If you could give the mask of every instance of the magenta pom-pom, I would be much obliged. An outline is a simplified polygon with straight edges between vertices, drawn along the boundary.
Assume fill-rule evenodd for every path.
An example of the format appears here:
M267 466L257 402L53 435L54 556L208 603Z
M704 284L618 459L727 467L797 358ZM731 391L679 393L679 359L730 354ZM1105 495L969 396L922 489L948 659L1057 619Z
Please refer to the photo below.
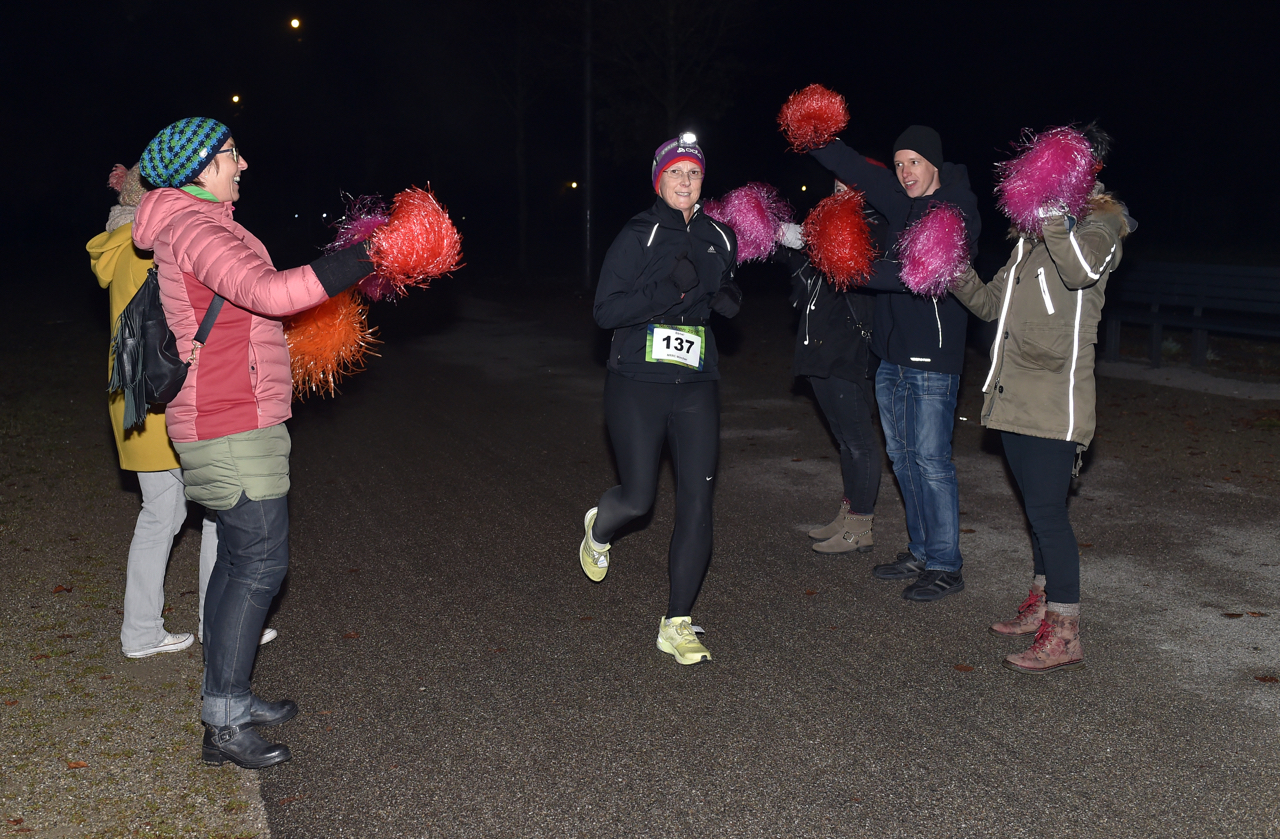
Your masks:
M792 93L780 110L777 121L792 150L798 152L804 152L827 145L849 123L849 113L844 97L818 84L811 84L803 89Z
M338 231L333 241L324 249L326 253L334 253L366 240L378 228L386 224L389 219L388 209L382 198L376 195L368 195L356 197L345 195L346 210L344 216L332 225Z
M1042 213L1081 215L1096 182L1096 165L1089 142L1081 132L1071 127L1060 127L1046 130L1038 135L1028 135L1020 147L1021 151L1015 158L997 165L999 183L996 189L999 209L1008 216L1018 230L1028 235L1041 236Z
M782 223L792 221L793 211L789 203L779 195L773 187L763 183L753 182L729 192L721 199L707 202L704 208L706 215L729 226L735 233L737 240L737 262L741 264L749 261L766 259L777 248L777 235Z
M956 206L936 201L930 207L927 213L902 234L899 245L901 261L900 279L915 294L938 299L946 295L959 277L966 273L969 265L969 246L963 215Z
M811 210L803 225L803 233L811 263L824 275L833 286L842 291L863 285L868 281L876 253L864 212L865 202L861 192L850 189L844 192L826 197Z

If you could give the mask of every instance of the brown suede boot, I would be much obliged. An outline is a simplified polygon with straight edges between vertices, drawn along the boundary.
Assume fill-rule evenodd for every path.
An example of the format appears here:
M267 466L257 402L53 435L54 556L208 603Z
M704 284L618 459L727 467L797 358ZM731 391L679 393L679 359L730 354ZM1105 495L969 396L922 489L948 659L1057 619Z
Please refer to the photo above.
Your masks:
M1047 610L1033 644L1026 651L1008 656L1001 662L1005 668L1028 674L1042 674L1060 670L1079 670L1085 667L1079 635L1080 619L1078 615L1065 615Z
M1012 637L1030 634L1037 632L1045 613L1046 596L1043 587L1033 585L1030 589L1027 597L1019 607L1016 617L1008 621L997 622L989 627L988 631L992 634L1003 637Z
M844 517L849 511L849 500L843 498L837 515L831 523L822 527L811 529L808 533L809 537L818 540L826 540L843 532L843 521Z
M839 531L826 540L813 545L813 551L824 554L835 554L856 551L860 553L870 552L874 545L872 515L857 515L848 511L838 522L840 526Z

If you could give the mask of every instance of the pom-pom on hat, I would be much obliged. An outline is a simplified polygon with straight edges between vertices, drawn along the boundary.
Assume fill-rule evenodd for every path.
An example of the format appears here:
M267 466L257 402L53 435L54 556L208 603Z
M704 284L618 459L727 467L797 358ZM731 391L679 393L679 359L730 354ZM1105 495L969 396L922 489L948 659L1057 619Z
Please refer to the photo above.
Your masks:
M941 169L944 161L940 136L938 132L932 128L926 126L912 125L902 132L894 143L893 150L894 154L902 150L908 150L916 152L936 168Z
M179 188L193 182L212 160L214 155L231 135L230 128L217 121L203 116L179 120L163 129L147 146L139 163L141 174L155 186Z
M690 132L686 132L664 143L656 150L651 173L655 192L657 192L662 172L681 160L686 160L696 164L705 171L705 158L702 150L697 144L695 135Z
M139 166L135 164L132 168L127 169L121 164L116 164L109 177L108 186L118 192L118 204L125 207L137 207L146 192L146 188L141 184Z

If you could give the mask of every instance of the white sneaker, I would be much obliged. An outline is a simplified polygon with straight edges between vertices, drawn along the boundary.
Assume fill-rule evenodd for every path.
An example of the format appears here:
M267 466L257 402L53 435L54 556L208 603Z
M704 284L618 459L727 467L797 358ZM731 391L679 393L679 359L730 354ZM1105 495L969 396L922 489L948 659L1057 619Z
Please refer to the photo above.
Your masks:
M278 632L276 629L267 627L263 630L259 642L259 646L264 645L274 640L278 637ZM199 643L203 643L201 639Z
M135 659L147 657L160 653L177 652L190 647L194 642L194 636L190 633L181 633L179 634L167 634L161 642L155 646L134 652L124 651L126 657Z

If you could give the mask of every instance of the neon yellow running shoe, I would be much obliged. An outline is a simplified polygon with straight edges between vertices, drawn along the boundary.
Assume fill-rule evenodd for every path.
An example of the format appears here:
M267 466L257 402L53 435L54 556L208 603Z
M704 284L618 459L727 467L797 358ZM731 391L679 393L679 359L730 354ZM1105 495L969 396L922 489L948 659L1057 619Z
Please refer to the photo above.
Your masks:
M580 563L585 574L594 582L601 582L608 572L610 544L601 545L592 538L591 531L596 518L598 508L591 508L586 514L584 521L585 535L580 547Z
M656 644L659 650L673 656L680 665L690 665L710 661L711 657L706 647L700 642L688 616L660 619L659 633Z

